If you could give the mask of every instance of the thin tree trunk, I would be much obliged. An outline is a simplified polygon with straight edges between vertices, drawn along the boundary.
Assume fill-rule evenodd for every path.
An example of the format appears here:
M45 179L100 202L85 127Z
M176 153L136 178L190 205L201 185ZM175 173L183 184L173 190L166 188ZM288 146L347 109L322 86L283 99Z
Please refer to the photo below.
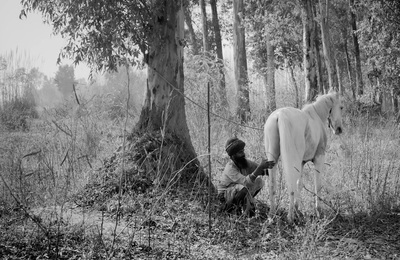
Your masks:
M334 58L335 62L336 68L337 73L335 74L337 75L338 89L339 93L342 94L344 93L344 91L341 78L341 73L337 58Z
M347 37L347 30L345 31L343 31L344 47L345 54L346 60L346 66L349 82L351 88L353 100L355 101L356 99L356 90L353 83L353 76L352 72L351 63L348 50Z
M249 94L248 83L247 60L245 45L245 34L244 27L242 23L242 18L244 15L244 7L243 0L233 1L233 14L234 18L233 27L233 46L234 64L235 82L237 90L238 102L237 114L242 122L247 122L250 113Z
M226 83L224 69L222 41L221 33L218 16L216 0L210 0L211 9L212 13L212 20L215 37L216 50L219 67L220 76L221 76L219 83L219 97L221 104L221 106L227 110L229 110L229 105L227 99L226 87Z
M314 19L313 18L314 28L313 26L314 34L314 42L315 54L316 66L317 86L317 90L319 94L322 94L327 93L327 89L325 83L324 85L323 74L322 63L320 51L320 44L318 30L317 31L318 26L318 22ZM316 7L313 3L312 6L313 16L316 17Z
M393 107L393 111L394 115L397 115L398 113L398 101L396 91L395 92L394 88L391 89L391 94Z
M191 16L191 12L188 6L186 5L184 5L184 7L185 21L188 28L190 39L191 48L193 56L194 55L198 55L199 53L199 47L198 42L195 31L194 32L193 24Z
M301 0L302 9L303 31L303 50L304 56L303 60L304 64L305 84L305 101L308 102L312 101L318 92L317 79L315 51L314 43L315 31L314 18L312 10L312 0Z
M300 98L299 93L299 89L298 87L295 79L293 67L290 65L288 65L287 68L289 71L291 81L293 85L295 91L295 95L296 99L295 106L296 108L300 108L300 104L299 102Z
M270 37L269 33L266 34L267 54L267 94L268 92L267 98L269 109L269 111L273 111L276 110L276 100L275 79L275 73L274 46L271 44Z
M205 0L200 0L200 5L202 21L202 25L203 31L202 29L203 41L203 51L206 56L208 56L209 52L209 48L208 33L207 16L206 11Z
M183 57L183 43L184 16L179 1L166 1L163 16L166 18L155 24L154 32L161 32L149 45L148 66L148 81L145 101L135 131L144 132L163 129L174 134L184 142L186 150L191 156L195 156L195 151L192 145L187 124L185 109L184 90Z
M354 0L349 0L349 4L351 20L352 32L354 48L356 73L356 83L357 93L358 95L362 95L364 91L364 86L362 77L361 64L360 52L358 40L358 37L356 33L357 29L356 18L355 14L353 10L354 6Z
M334 60L334 53L330 39L328 10L329 8L329 0L319 0L320 14L320 20L321 34L323 49L324 56L328 77L329 88L338 91L338 86L335 63Z

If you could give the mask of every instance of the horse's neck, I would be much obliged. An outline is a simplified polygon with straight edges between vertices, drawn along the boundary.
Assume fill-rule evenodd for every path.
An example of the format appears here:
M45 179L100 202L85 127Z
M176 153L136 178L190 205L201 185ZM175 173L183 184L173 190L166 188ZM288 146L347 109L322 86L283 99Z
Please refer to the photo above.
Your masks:
M321 120L322 122L326 122L328 118L330 107L327 107L325 102L323 100L319 100L311 105Z

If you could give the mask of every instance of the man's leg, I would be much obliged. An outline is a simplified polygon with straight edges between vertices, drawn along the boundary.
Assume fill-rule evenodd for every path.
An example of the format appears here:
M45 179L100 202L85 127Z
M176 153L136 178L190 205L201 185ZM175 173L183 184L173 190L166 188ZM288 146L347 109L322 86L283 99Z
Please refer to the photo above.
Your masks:
M261 191L261 187L260 189L256 190L253 195L253 197L257 197L255 196Z
M249 189L250 194L248 194L246 204L246 208L245 212L248 217L254 217L255 215L256 206L255 205L255 200L254 198L260 191L264 186L265 184L264 180L260 177L257 177L253 184Z
M240 215L243 207L245 206L246 198L247 192L248 194L247 188L242 185L238 184L233 187L227 190L226 195L226 202L227 200L226 207L226 211L229 213Z
M240 191L236 193L232 201L231 208L230 207L231 212L229 212L237 215L241 215L242 213L242 208L243 210L246 204L246 196L248 192L246 187L243 187Z

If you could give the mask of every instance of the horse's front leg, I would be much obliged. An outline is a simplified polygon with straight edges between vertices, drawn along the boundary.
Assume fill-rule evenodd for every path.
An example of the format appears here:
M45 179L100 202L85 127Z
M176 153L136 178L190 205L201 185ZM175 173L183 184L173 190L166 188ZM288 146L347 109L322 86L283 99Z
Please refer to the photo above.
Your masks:
M320 201L321 181L321 177L324 173L325 169L325 164L324 166L325 160L325 154L322 154L315 157L314 162L315 169L314 176L315 205L317 215L319 218L321 214Z
M275 164L275 166L271 169L269 171L269 180L270 206L270 212L269 212L271 217L275 215L276 213L276 180L277 168L277 164Z
M300 217L302 217L303 216L300 210L299 209L299 205L301 201L301 193L304 186L303 185L302 177L303 175L304 163L302 163L300 168L299 171L299 179L297 181L297 190L298 196L299 197L295 198L295 206L296 214Z

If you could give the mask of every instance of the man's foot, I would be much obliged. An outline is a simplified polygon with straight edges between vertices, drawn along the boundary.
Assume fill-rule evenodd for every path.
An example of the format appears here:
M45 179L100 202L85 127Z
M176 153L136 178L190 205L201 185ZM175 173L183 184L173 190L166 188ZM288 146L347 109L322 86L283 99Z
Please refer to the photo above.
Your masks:
M254 204L250 204L247 208L244 213L248 218L255 217L256 213L256 208Z
M231 205L227 210L228 213L234 215L238 216L242 215L242 208L240 206L236 205Z

